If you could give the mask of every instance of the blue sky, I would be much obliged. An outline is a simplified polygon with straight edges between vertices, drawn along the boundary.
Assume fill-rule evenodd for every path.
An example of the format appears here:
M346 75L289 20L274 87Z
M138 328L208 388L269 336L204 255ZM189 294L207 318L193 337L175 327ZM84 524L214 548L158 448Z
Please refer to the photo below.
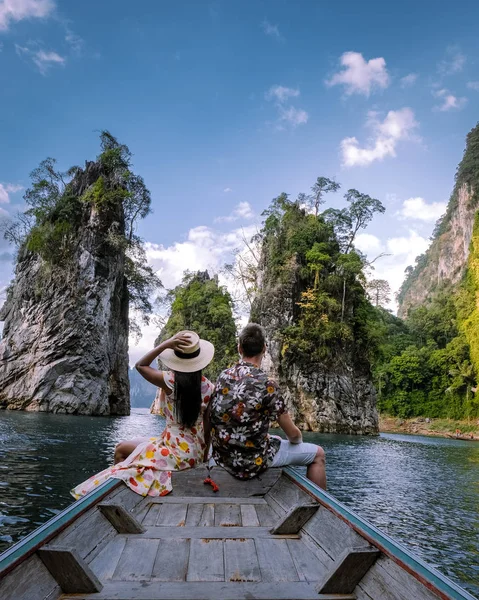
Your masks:
M108 129L133 151L135 170L143 176L152 194L154 212L139 227L139 233L149 242L148 255L168 287L178 282L185 267L218 269L241 240L243 228L248 235L260 221L260 212L283 190L293 196L308 189L319 175L338 179L344 192L351 186L380 199L387 209L357 242L372 257L383 251L393 254L379 261L374 276L385 276L396 291L404 269L427 245L428 237L452 190L455 170L463 152L465 136L478 120L479 94L479 3L465 0L458 5L433 2L322 2L313 0L132 2L122 1L0 0L0 67L2 75L0 94L0 211L5 218L23 207L22 189L28 186L30 171L46 156L56 157L62 169L94 157L98 151L98 130ZM0 242L0 288L8 283L11 273L10 249ZM341 206L342 193L330 198L330 205ZM139 347L151 342L147 335Z

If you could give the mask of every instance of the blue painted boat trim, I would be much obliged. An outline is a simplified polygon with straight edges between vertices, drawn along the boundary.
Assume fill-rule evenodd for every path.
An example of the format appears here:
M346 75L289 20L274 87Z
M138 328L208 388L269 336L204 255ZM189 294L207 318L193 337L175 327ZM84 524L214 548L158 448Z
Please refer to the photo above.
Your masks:
M121 482L115 479L109 479L88 494L73 503L54 517L12 546L0 555L0 577L4 575L20 562L36 551L36 549L46 543L100 500L116 488Z
M291 467L286 467L282 470L290 479L312 495L324 506L337 515L355 530L410 573L430 589L445 599L462 600L477 600L475 597L422 560L386 534L352 511L343 504Z

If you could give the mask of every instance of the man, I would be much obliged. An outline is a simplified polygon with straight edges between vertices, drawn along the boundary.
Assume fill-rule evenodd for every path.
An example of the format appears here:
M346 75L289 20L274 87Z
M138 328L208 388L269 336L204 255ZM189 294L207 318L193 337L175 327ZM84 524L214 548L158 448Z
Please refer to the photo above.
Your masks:
M266 350L264 330L258 324L250 323L240 332L238 348L241 358L237 364L221 373L216 384L214 395L211 401L209 411L209 422L214 460L236 477L246 479L254 477L269 467L279 467L289 465L298 465L307 466L307 478L326 490L325 455L323 448L316 445L303 442L301 432L292 421L276 382L272 381L260 367ZM267 435L270 423L276 420L288 439Z

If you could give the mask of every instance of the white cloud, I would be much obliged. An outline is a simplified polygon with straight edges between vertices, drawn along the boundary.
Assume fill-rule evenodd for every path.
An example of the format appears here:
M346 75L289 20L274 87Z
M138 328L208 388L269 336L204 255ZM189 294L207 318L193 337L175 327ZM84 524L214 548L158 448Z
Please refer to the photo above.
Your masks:
M454 74L462 71L466 61L466 56L461 53L460 49L456 46L451 46L446 49L446 58L439 62L437 68L439 74L445 76Z
M27 19L38 18L44 18L50 15L56 6L53 0L0 0L0 31L8 30L10 23L17 22Z
M434 202L428 203L421 197L411 197L403 202L403 205L397 214L400 218L407 219L413 219L428 222L435 222L445 213L447 206L447 202Z
M66 26L65 40L69 45L73 53L77 55L77 56L81 55L83 48L84 44L84 40L67 27Z
M279 131L285 129L284 123L293 128L308 122L309 116L305 110L293 107L292 105L288 105L284 104L290 99L299 97L300 93L299 89L285 87L280 85L273 85L265 94L266 99L274 102L278 112L278 122L276 123L276 127Z
M367 253L374 253L378 254L383 251L382 243L378 237L372 234L365 233L361 233L356 236L354 246L362 252Z
M0 184L0 203L10 203L10 193L16 193L24 188L20 185L8 183L8 184Z
M418 126L413 111L406 107L396 111L390 111L382 122L378 120L376 112L369 112L367 126L372 130L373 135L367 147L361 147L356 137L345 138L341 142L342 163L344 167L367 166L376 160L380 161L389 156L396 157L396 145L401 141L419 139L414 135L414 131Z
M31 47L23 47L15 43L15 48L18 55L31 59L35 64L44 76L50 67L55 64L63 66L65 65L66 59L53 51L46 51L42 49L34 49Z
M415 73L410 73L400 79L400 84L402 88L410 87L415 84L419 76Z
M262 27L265 34L276 39L281 40L283 39L279 31L278 25L270 23L269 21L265 20L264 20L262 24Z
M414 265L417 256L424 253L429 245L429 241L418 234L413 229L409 229L406 236L394 237L387 239L384 243L376 236L369 234L361 234L357 236L355 245L362 251L367 254L369 260L372 260L382 253L387 254L374 262L370 277L376 279L384 279L388 281L392 291L392 297L389 306L392 310L397 310L397 304L395 300L395 295L399 290L405 275L404 270L410 265Z
M341 57L340 61L344 69L325 82L327 86L344 85L346 95L350 95L355 93L369 96L371 92L374 88L387 88L390 80L386 67L385 59L381 57L372 59L368 61L364 59L361 53L355 52L346 52Z
M453 110L460 110L466 106L467 102L467 98L463 97L458 98L452 94L446 89L441 89L432 93L437 98L441 100L441 104L435 106L434 109L435 110L443 112Z
M279 110L280 114L280 120L289 123L293 127L303 124L308 123L309 116L307 112L302 109L297 109L291 106L286 108L282 107L281 106Z
M467 88L477 91L479 91L479 81L471 81L467 83Z
M216 218L214 222L232 222L236 221L240 219L250 219L255 216L251 206L247 201L243 201L238 204L233 211L231 215L227 216L221 216Z
M274 85L266 92L265 96L267 100L275 100L280 103L285 102L288 98L297 97L300 95L299 89L290 88L279 85Z
M233 191L231 188L227 187L222 191L225 193L229 193Z

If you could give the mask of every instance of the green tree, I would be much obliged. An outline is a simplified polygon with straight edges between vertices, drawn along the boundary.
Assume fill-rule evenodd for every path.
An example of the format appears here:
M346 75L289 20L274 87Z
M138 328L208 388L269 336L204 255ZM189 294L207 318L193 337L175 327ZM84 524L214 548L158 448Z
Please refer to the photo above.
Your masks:
M323 198L324 194L331 192L337 192L340 188L340 184L332 180L325 177L318 177L315 183L311 189L312 195L305 197L309 200L308 204L314 209L314 215L317 217L319 213L319 206L325 202Z
M170 311L168 320L159 337L157 342L167 338L182 330L194 330L203 338L214 344L215 348L215 357L205 371L206 376L214 380L222 370L233 364L238 356L236 338L236 328L232 310L232 301L230 295L226 289L219 285L216 277L211 278L207 272L186 273L181 284L168 292L166 300L170 305Z

